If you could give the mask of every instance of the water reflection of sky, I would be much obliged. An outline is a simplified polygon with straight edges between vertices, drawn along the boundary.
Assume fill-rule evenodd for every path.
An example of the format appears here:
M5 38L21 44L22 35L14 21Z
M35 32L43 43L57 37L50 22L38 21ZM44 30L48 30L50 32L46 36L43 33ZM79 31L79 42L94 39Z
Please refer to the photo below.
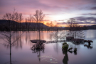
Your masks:
M17 45L19 46L13 46L12 49L12 58L13 64L53 64L50 61L50 59L54 58L58 60L53 60L55 59L51 60L57 62L56 64L63 64L65 61L65 63L68 62L68 64L96 64L96 60L95 62L96 56L96 42L95 44L96 40L96 30L86 30L85 33L86 37L85 35L85 39L89 39L93 40L93 45L92 43L93 48L91 49L86 48L88 47L84 47L84 44L79 45L75 45L70 42L66 42L68 43L70 47L77 47L77 55L76 55L73 53L67 52L67 57L64 53L63 55L62 48L62 43L64 42L55 43L51 43L45 44L44 54L42 51L40 51L41 61L39 63L39 59L38 54L40 53L32 53L32 50L29 48L31 48L33 44L29 41L32 39L37 39L36 36L37 38L36 32L30 32L26 33L26 31L21 37L21 41L17 41L20 42L18 43L22 42L22 47L21 49L20 44ZM1 39L0 40L0 64L3 64L10 61L9 58L9 49L8 49L1 44L3 43L7 43L5 42ZM53 33L51 32L45 32L41 33L41 36L42 34L41 39L44 39L49 41L50 39L50 33ZM51 58L47 58L44 60L41 59L43 59L42 56L48 56ZM15 40L15 37L14 38Z
M96 30L86 30L85 33L85 38L88 39L96 39Z

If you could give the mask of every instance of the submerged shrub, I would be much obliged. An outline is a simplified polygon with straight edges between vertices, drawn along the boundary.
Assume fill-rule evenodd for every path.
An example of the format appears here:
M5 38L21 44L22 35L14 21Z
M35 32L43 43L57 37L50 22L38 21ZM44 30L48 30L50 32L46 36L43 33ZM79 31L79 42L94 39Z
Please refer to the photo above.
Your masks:
M61 45L64 45L68 43L65 42Z
M69 45L67 43L63 45L62 48L62 49L67 50L68 50Z

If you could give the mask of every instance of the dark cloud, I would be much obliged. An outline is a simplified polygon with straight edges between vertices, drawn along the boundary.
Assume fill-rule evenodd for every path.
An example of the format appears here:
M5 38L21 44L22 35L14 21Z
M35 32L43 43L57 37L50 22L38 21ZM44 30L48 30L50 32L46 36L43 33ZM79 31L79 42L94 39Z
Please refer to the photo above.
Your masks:
M86 14L81 14L84 15L96 15L96 13L88 13Z
M96 24L94 21L94 23L90 22L78 22L78 24ZM59 24L69 24L66 22L59 22L61 23L56 23Z
M79 24L96 24L96 18L94 17L86 17L80 16L82 17L75 17L73 18L77 20L75 21ZM59 22L61 23L57 23L60 24L67 24L67 22Z
M88 22L84 21L86 22L78 22L78 24L96 24L96 22L90 22L92 21Z
M74 18L78 24L96 24L96 17L86 17L80 16L82 17L74 17ZM59 22L56 24L69 24L66 22ZM63 20L57 20L60 21L65 21Z
M94 17L75 17L75 18L79 24L96 24L96 18Z
M92 7L91 10L96 10L96 7Z
M66 22L58 22L60 23L56 23L59 24L69 24Z
M81 16L83 17L75 17L75 19L82 21L91 20L92 21L96 21L96 18L94 17L85 17Z

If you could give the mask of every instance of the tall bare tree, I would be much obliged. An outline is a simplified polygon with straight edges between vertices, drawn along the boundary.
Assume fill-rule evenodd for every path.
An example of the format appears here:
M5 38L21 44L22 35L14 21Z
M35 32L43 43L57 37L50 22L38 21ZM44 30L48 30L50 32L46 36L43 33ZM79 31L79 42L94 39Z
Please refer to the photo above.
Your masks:
M68 20L68 24L69 30L62 31L58 31L58 29L55 33L51 33L53 34L53 38L54 36L57 41L59 40L57 39L63 40L67 39L64 37L71 37L79 39L84 39L84 33L82 29L81 29L79 24L78 24L74 18L72 18Z
M31 26L31 23L33 23L33 16L31 14L29 17L25 19L26 24L26 28L28 29L28 32ZM33 29L33 28L32 27L32 29Z
M84 38L84 34L83 31L80 26L76 21L74 18L72 18L68 20L68 24L69 28L68 36L71 36L75 38Z
M33 17L32 17L34 21L36 21L38 27L37 28L39 32L39 41L40 39L40 27L41 27L39 23L42 22L43 22L44 16L45 16L42 11L43 10L36 10L36 11Z
M77 30L80 30L80 25L78 24L74 18L70 18L68 21L68 26L70 31ZM78 28L79 28L79 29L78 29Z
M12 41L12 36L14 35L14 31L12 31L12 26L13 26L11 22L13 21L20 22L21 24L22 18L22 13L20 13L13 11L13 13L6 13L3 17L3 19L8 21L9 28L8 26L9 31L5 31L2 33L0 34L3 35L6 40L7 44L3 44L6 46L9 46L10 48L10 64L12 64L11 61L11 48L13 44L14 46L14 44L19 38L19 37L15 39L17 40ZM16 27L14 28L17 28L17 24ZM20 27L21 27L21 26L20 25Z
M9 24L10 28L9 26L10 30L12 26L11 25L11 21L15 21L20 23L19 27L21 28L21 22L23 19L22 13L15 12L15 11L14 9L13 13L6 13L3 17L4 20L8 20L9 22ZM17 28L17 25L14 27Z

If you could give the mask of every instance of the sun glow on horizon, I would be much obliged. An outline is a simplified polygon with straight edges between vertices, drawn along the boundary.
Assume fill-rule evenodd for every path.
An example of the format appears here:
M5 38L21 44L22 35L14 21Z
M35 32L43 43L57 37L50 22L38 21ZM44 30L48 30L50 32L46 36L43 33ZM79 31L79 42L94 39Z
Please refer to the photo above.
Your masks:
M78 16L75 14L69 14L65 13L67 14L62 14L50 15L52 21L56 20L60 22L67 22L63 20L68 20L68 19ZM60 20L62 21L59 21Z

